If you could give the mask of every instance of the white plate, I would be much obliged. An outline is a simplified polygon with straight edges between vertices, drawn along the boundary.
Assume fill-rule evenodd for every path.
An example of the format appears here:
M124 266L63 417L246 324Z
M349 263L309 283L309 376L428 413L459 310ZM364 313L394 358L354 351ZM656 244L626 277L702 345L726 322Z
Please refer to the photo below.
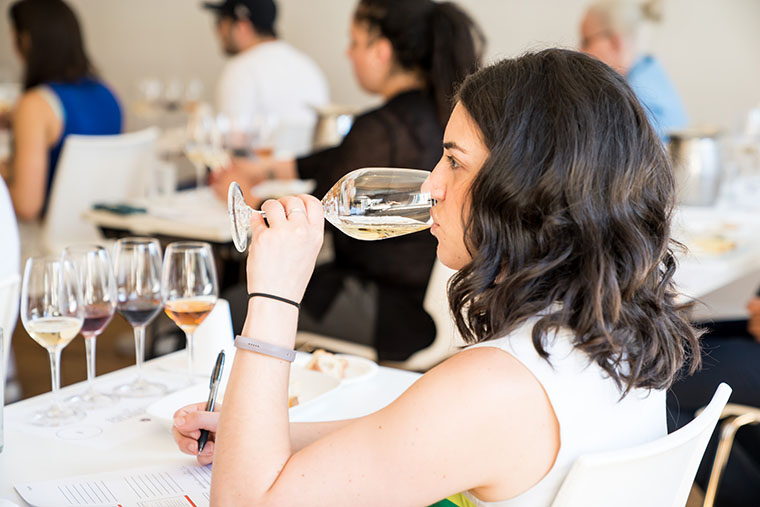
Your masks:
M360 380L364 380L375 374L378 370L378 364L368 359L362 357L342 354L337 354L348 361L348 365L345 371L344 377L342 381L344 383L351 383Z
M250 191L253 196L262 199L276 199L288 195L307 194L313 191L316 186L316 181L311 179L307 180L293 179L289 180L267 180L253 187Z
M293 365L290 372L289 394L298 396L299 404L291 408L291 413L300 407L312 402L324 394L334 389L340 385L340 381L321 372L307 370L302 367ZM174 414L177 410L187 405L206 401L209 393L208 384L203 383L173 393L159 400L147 407L146 413L171 427ZM216 401L221 404L223 401L224 387L222 385Z
M372 376L378 371L378 367L377 363L365 358L357 356L345 354L336 354L336 356L343 358L348 362L347 367L344 374L344 378L340 381L344 384L347 384L366 379ZM305 368L311 359L311 355L298 353L294 364Z

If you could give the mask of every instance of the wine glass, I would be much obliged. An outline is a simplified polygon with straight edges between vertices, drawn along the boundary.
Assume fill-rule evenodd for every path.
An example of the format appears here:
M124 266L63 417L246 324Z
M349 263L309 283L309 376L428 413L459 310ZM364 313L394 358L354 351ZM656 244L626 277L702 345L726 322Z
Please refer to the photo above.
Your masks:
M117 241L115 248L115 275L117 287L117 310L130 324L134 329L137 372L138 376L132 383L120 386L115 390L118 394L131 397L143 397L159 395L167 392L166 386L146 380L143 376L142 368L144 357L145 326L152 321L162 308L161 282L161 251L159 242L152 238L124 238Z
M47 349L49 355L53 398L52 406L33 415L30 423L42 426L58 426L72 423L84 417L84 412L73 407L61 405L59 397L60 379L60 358L62 349L78 334L82 326L84 316L81 293L75 269L68 260L57 257L32 257L27 260L24 272L21 297L21 317L24 328L36 342Z
M277 132L279 125L279 118L273 114L259 114L253 118L253 129L254 133L253 140L253 154L258 158L264 160L270 158L274 155Z
M165 312L186 334L186 348L188 352L188 374L192 374L193 360L193 333L213 309L218 295L218 287L214 259L211 246L204 242L174 242L167 247L164 258L162 281L162 290Z
M69 260L77 271L78 279L82 294L82 303L84 311L84 321L81 331L85 342L87 370L87 388L85 392L71 397L67 401L90 408L102 408L113 404L118 398L98 392L94 387L94 379L96 375L96 340L111 320L115 311L117 297L115 280L111 260L107 250L97 245L68 246L64 251L64 258Z
M430 173L422 170L397 168L362 168L348 173L333 186L322 199L326 219L343 233L353 238L363 240L376 240L399 236L423 230L431 226L430 207L436 203L428 194L419 189ZM250 220L253 213L266 214L262 211L254 210L246 204L240 186L234 181L228 189L228 209L231 221L233 243L238 251L245 252L251 231Z
M218 118L214 118L208 111L198 111L189 121L187 129L187 141L184 148L185 154L196 170L196 187L201 189L206 183L208 169L215 171L229 164L229 155L223 145L223 135L222 130L224 126L220 124Z

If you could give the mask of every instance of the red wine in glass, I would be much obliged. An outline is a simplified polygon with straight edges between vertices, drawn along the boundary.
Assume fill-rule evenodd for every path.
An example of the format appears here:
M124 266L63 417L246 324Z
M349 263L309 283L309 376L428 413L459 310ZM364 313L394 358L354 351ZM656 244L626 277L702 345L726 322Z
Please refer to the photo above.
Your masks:
M118 303L117 308L120 314L134 327L144 326L152 320L159 312L161 308L161 301L150 299L136 299Z
M98 303L85 306L85 312L84 323L81 332L85 337L99 335L108 324L114 315L114 309L112 305L107 303Z

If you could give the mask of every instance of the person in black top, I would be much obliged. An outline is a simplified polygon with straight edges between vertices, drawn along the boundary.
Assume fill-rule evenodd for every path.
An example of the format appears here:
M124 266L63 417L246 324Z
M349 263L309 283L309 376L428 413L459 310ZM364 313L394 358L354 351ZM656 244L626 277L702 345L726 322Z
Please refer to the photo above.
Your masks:
M702 349L702 369L691 375L685 374L674 383L668 393L669 431L674 431L684 426L694 418L698 410L706 405L720 382L727 382L732 388L731 403L760 408L760 295L756 295L747 303L748 319L699 322L695 324L706 331L701 339ZM746 425L737 432L726 467L720 480L715 501L715 507L732 507L760 505L760 425ZM708 445L696 476L696 482L705 490L712 470L720 429L718 424Z
M382 96L386 100L383 105L358 117L341 145L299 159L279 160L264 164L240 159L214 181L216 190L223 198L231 181L238 181L245 188L268 177L316 179L315 195L321 197L344 174L361 167L404 167L431 170L442 155L441 139L450 111L450 100L459 81L479 67L484 38L470 17L453 3L427 0L361 0L356 8L351 28L351 41L348 52L357 80L365 91ZM423 308L423 300L435 257L436 241L427 231L377 242L365 242L352 239L337 232L333 234L335 259L318 267L301 304L305 319L322 320L350 278L376 294L374 324L370 332L379 360L401 361L430 344L435 339L435 325ZM331 313L333 320L342 318ZM349 334L361 332L354 328Z

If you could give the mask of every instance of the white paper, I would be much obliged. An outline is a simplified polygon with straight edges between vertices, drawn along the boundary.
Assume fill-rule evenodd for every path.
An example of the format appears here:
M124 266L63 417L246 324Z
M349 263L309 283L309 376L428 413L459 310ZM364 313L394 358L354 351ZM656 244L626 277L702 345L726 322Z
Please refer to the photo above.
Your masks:
M24 500L34 507L101 507L108 506L131 507L208 507L210 495L211 466L178 465L174 466L143 468L119 472L32 483L18 484L14 487Z

